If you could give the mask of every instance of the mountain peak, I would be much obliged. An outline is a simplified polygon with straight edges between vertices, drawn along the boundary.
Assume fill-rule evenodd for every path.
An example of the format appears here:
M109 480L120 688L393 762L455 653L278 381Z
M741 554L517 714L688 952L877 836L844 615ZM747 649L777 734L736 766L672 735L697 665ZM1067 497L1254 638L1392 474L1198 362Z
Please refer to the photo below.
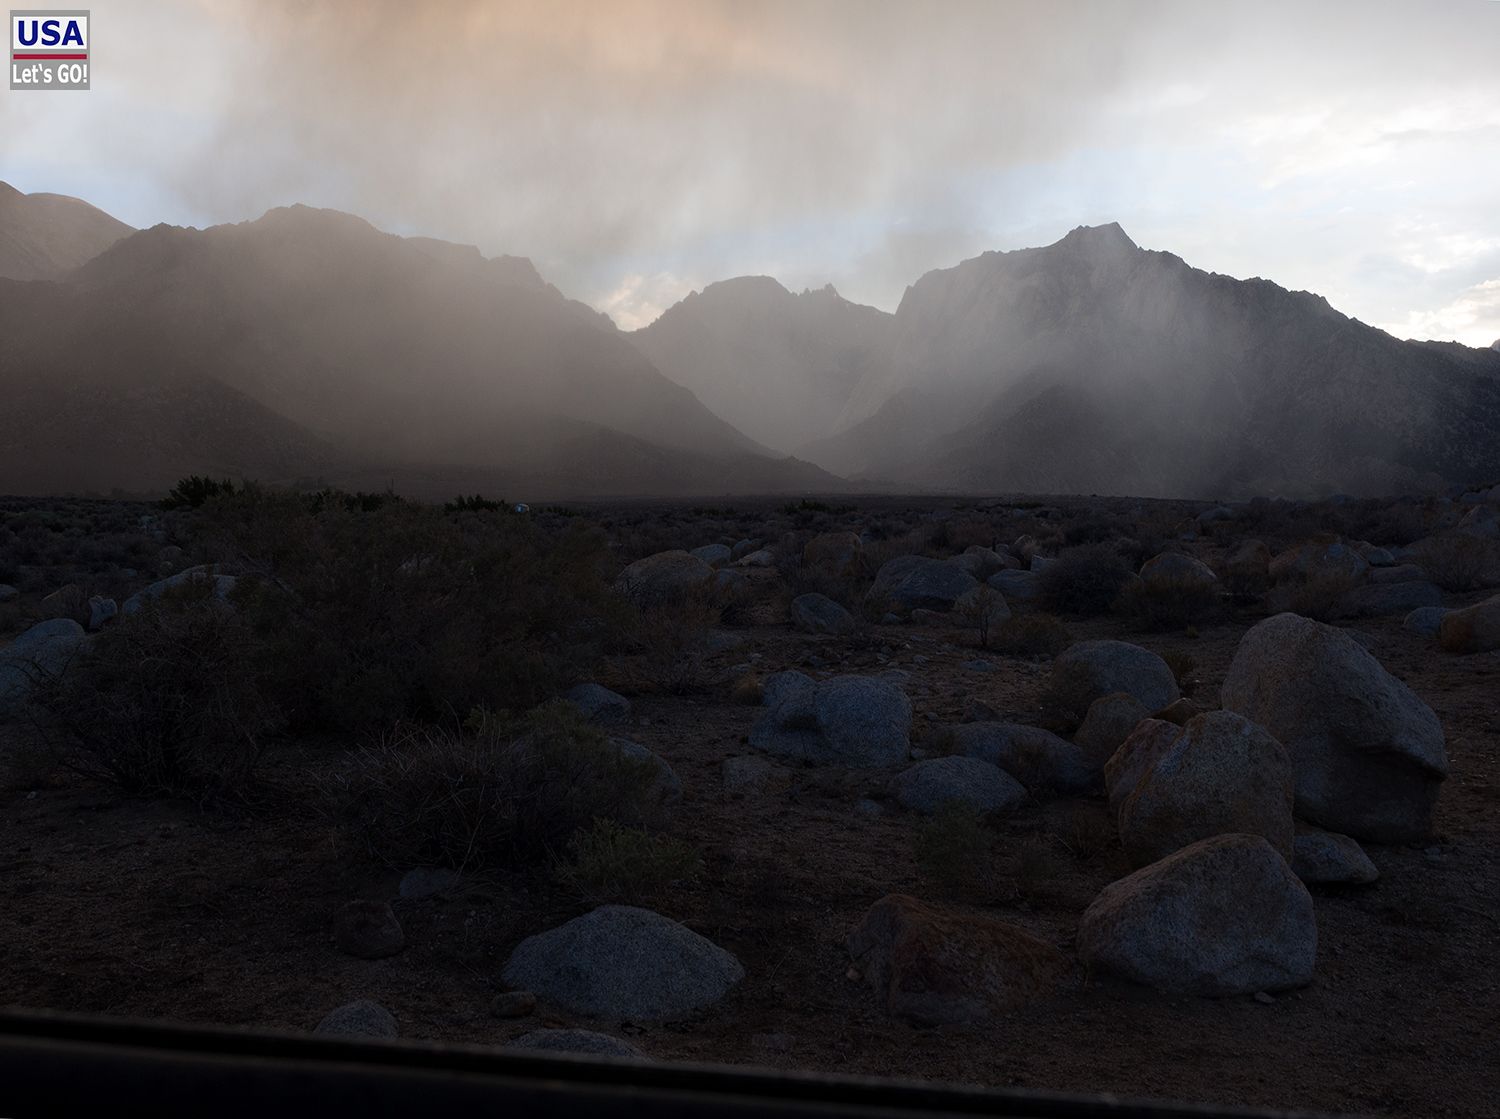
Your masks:
M1496 339L1491 345L1491 349L1498 351L1500 351L1500 339Z
M0 198L12 196L22 196L22 192L4 181L0 181Z
M1066 246L1092 252L1118 252L1122 250L1135 251L1139 248L1116 221L1104 225L1076 227L1058 242L1057 246Z

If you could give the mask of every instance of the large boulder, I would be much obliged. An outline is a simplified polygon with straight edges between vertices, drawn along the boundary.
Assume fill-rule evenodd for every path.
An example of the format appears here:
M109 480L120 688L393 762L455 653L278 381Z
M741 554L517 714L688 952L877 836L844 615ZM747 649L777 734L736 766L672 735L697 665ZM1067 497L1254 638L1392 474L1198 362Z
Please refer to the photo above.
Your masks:
M1293 818L1294 787L1290 759L1285 747L1261 727L1232 712L1216 711L1194 717L1182 728L1175 739L1143 773L1119 809L1119 829L1126 853L1133 866L1145 866L1199 840L1222 834L1253 834L1265 838L1285 858L1290 860L1295 826Z
M1193 557L1182 553L1166 552L1157 555L1145 563L1138 572L1141 581L1147 591L1155 593L1166 593L1176 590L1197 590L1216 587L1218 582L1217 576L1209 567Z
M1385 584L1411 582L1428 582L1428 575L1421 566L1409 563L1397 565L1377 567L1372 560L1372 569L1370 573L1370 582L1374 584Z
M1468 607L1452 610L1443 615L1437 628L1440 643L1446 651L1464 654L1493 651L1500 648L1500 594Z
M213 565L204 565L188 569L154 583L126 599L119 609L120 614L129 616L136 613L149 603L172 591L188 586L211 586L213 599L219 603L227 603L237 584L236 576L218 573Z
M1312 977L1316 953L1317 933L1312 898L1280 854L1261 836L1222 835L1195 843L1106 887L1083 914L1076 942L1085 966L1172 993L1223 996L1289 989L1306 984Z
M516 947L502 973L503 982L514 988L527 990L569 1012L618 1019L650 1021L681 1016L717 1003L745 976L742 966L733 955L682 925L648 909L607 904L556 928L527 938Z
M881 568L869 593L872 601L883 598L898 607L909 609L924 609L942 612L953 611L964 597L975 591L981 584L969 574L953 564L940 560L917 556L895 558Z
M795 627L809 633L835 635L845 635L853 632L856 626L855 618L840 604L820 593L810 592L798 596L791 601L790 616Z
M643 606L667 604L685 599L705 589L713 578L715 570L703 560L683 550L673 550L655 554L636 561L625 568L616 580L616 589L626 597Z
M1008 569L990 576L985 582L989 587L1000 592L1007 601L1034 602L1042 596L1039 577L1031 571Z
M853 532L833 532L819 534L813 537L803 546L801 566L840 576L857 572L862 562L863 547L860 536Z
M1116 640L1095 640L1077 643L1057 656L1046 689L1047 700L1065 716L1081 721L1095 700L1121 691L1133 696L1150 712L1160 711L1180 698L1180 690L1171 669L1158 655L1136 645Z
M1138 699L1128 693L1118 692L1096 699L1089 707L1083 722L1075 733L1073 740L1090 766L1101 770L1138 725L1152 714Z
M997 766L1012 776L1034 795L1058 794L1071 795L1087 791L1097 783L1100 769L1091 765L1079 747L1044 729L1015 723L981 721L958 725L951 730L954 752Z
M1141 721L1106 763L1104 769L1104 786L1109 803L1117 816L1124 803L1139 782L1155 765L1176 740L1181 730L1181 725L1161 718L1149 718Z
M1442 591L1429 582L1413 581L1398 582L1374 583L1352 588L1339 596L1334 605L1335 615L1344 618L1366 618L1408 613L1419 608L1442 607Z
M982 582L1001 571L1016 565L1018 562L991 549L978 545L974 545L967 548L962 555L951 558L950 562L976 579Z
M81 586L75 583L66 585L44 597L39 604L40 615L44 619L70 618L82 625L87 625L89 619L88 594Z
M1288 749L1292 759L1298 816L1323 827L1369 841L1395 843L1419 840L1430 834L1434 807L1448 767L1442 728L1434 712L1403 683L1389 674L1363 646L1339 629L1293 614L1281 614L1257 624L1242 638L1221 690L1222 706L1263 726Z
M963 804L983 813L1007 813L1017 810L1028 801L1027 791L1016 779L992 764L970 757L949 756L919 761L897 776L892 783L892 790L898 802L907 809L929 815L950 804Z
M1269 575L1272 581L1280 583L1333 576L1344 577L1356 582L1365 579L1369 568L1369 562L1354 548L1336 539L1325 539L1306 542L1283 551L1272 559L1269 566Z
M1071 971L1068 959L1055 947L1010 924L987 917L957 914L941 910L905 895L891 895L874 904L848 938L847 946L856 966L892 1015L929 1025L983 1022L1056 991Z
M778 683L773 691L768 680L767 699L774 700L752 729L749 744L765 753L815 764L855 766L889 766L907 760L910 748L909 737L912 714L911 702L895 684L874 677L842 676L820 683L800 683L794 678Z
M82 647L86 636L82 626L70 618L56 618L37 623L0 649L0 717L20 708L35 687L59 676Z
M728 546L716 543L701 546L690 551L690 555L715 568L722 566L730 561L732 557L732 549Z

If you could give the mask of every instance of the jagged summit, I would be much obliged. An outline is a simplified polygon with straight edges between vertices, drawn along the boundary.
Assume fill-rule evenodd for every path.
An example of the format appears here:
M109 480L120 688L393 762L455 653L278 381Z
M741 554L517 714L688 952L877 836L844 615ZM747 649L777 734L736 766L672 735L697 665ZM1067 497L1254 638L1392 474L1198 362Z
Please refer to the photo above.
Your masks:
M1112 222L1098 226L1077 226L1056 243L1054 247L1068 247L1090 251L1101 251L1138 250L1139 246L1129 237L1117 222Z

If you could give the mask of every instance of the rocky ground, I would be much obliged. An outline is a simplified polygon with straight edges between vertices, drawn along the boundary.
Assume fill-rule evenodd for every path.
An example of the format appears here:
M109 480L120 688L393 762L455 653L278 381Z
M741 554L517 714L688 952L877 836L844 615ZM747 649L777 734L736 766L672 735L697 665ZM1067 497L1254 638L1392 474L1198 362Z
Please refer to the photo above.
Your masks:
M306 1030L355 1000L328 1028L502 1045L545 1029L594 1031L652 1057L1401 1116L1494 1114L1500 1091L1500 983L1493 971L1500 936L1500 663L1483 613L1413 616L1486 602L1495 584L1463 540L1492 540L1493 505L1470 501L1210 507L1080 499L1049 503L871 499L837 507L611 505L535 515L588 517L610 535L626 594L669 601L684 586L715 585L716 613L666 661L652 652L607 657L594 669L610 734L637 742L669 765L681 789L666 830L702 853L703 872L653 894L647 915L609 909L522 873L480 869L419 886L402 866L382 867L306 791L339 770L351 742L280 740L265 758L262 796L248 809L129 797L55 766L17 706L0 739L2 1002L13 1005ZM88 599L120 601L189 561L144 509L101 503L65 522L109 521L112 547L86 553L87 532L40 534L36 506L8 505L11 595L0 621L13 636L49 614L110 627ZM1361 832L1375 882L1300 885L1291 818L1319 799L1303 780L1311 725L1360 728L1332 801L1312 811ZM1173 558L1163 598L1200 603L1192 617L1161 619L1151 605L1091 607L1079 586L1045 574L1103 541L1145 578L1157 553L1199 560L1214 582L1203 598L1197 570ZM1105 686L1121 710L1168 716L1117 749L1061 684L1069 646L1122 640L1162 658ZM1246 633L1284 609L1316 617L1316 645L1302 672L1284 672L1294 641L1283 635L1251 683L1321 689L1256 709L1254 731L1216 712ZM1181 876L1194 910L1146 916L1182 937L1119 936L1120 916L1095 904L1137 869ZM1017 647L1014 619L1058 615L1063 656ZM942 813L947 790L984 806L978 834ZM1132 753L1153 783L1106 791ZM937 568L888 566L902 555L925 555ZM1435 733L1448 773L1439 785L1430 755ZM952 775L901 776L938 760ZM81 588L65 603L42 601L67 583ZM661 551L707 547L693 562ZM1003 587L1004 608L974 587ZM1427 817L1423 789L1441 789Z

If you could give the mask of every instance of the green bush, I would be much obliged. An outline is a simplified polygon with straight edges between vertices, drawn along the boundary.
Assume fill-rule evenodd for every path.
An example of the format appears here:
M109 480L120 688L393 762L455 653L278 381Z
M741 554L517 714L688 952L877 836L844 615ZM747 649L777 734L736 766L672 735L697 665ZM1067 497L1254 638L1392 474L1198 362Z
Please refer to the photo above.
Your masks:
M219 480L194 475L190 475L177 483L161 503L162 507L167 509L188 508L199 508L208 501L218 497L232 495L236 490L229 479Z
M555 701L518 720L486 716L471 718L462 732L405 726L373 746L357 751L324 787L332 814L372 856L390 866L440 865L457 869L522 868L552 861L574 834L606 819L630 826L650 821L658 809L655 766L619 753L568 705Z
M1109 612L1132 575L1130 568L1113 546L1105 544L1091 544L1065 550L1041 570L1038 581L1042 597L1049 609L1056 613L1075 615L1097 615Z
M1013 615L995 627L990 637L990 649L1004 655L1027 657L1056 655L1073 644L1073 638L1065 624L1052 615L1044 613Z
M701 875L703 864L699 851L688 843L640 828L624 827L609 819L599 819L589 828L576 832L568 844L567 856L558 860L553 870L560 883L594 905L614 901L637 902L651 899L674 882L689 882Z
M454 500L445 504L444 508L445 512L498 512L509 508L509 504L503 500L497 501L486 499L477 493L471 496L461 495Z
M45 729L65 764L92 777L108 781L137 796L188 796L202 801L239 800L249 795L266 734L278 728L279 716L258 685L253 667L259 643L242 615L215 596L213 581L201 580L175 587L95 636L87 653L41 695Z
M264 645L256 666L297 730L344 731L386 727L402 719L450 720L475 707L522 710L544 700L570 679L580 678L624 623L627 613L602 580L607 554L601 537L580 523L547 533L531 519L444 511L414 502L391 502L369 510L327 500L311 502L293 493L250 487L205 509L199 529L202 550L259 575L241 605Z

